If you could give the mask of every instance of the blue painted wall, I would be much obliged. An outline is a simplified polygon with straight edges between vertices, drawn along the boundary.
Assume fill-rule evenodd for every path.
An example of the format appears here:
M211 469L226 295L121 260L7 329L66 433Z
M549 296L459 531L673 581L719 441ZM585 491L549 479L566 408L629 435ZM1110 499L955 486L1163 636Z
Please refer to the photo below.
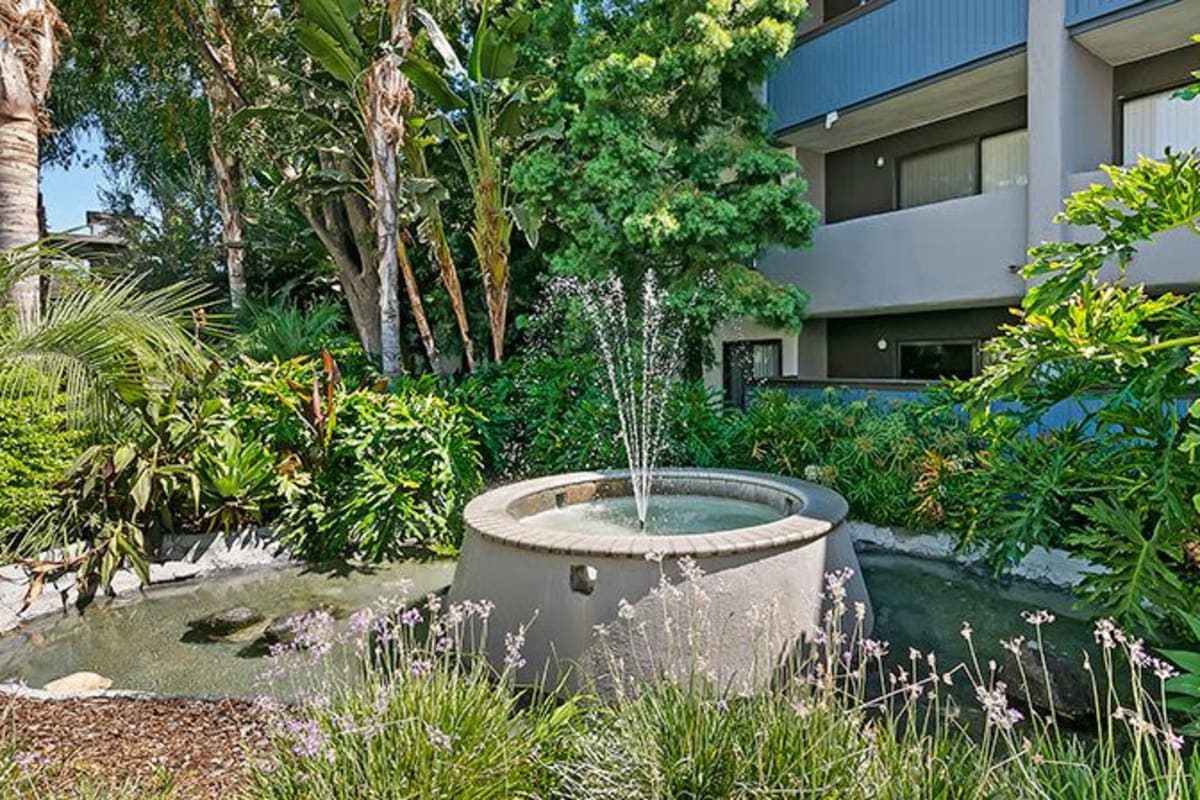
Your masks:
M839 110L1023 45L1027 36L1027 0L891 0L881 6L798 45L768 82L768 100L780 129L823 118L829 111Z
M1150 0L1067 0L1066 11L1066 25L1071 26L1092 20L1114 12L1119 11L1150 2Z

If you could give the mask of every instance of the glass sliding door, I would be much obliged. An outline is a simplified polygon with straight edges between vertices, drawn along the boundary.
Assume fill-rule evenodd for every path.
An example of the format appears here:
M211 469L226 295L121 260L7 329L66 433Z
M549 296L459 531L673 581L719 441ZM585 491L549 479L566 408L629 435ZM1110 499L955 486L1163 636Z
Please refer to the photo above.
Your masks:
M1126 101L1122 105L1123 164L1135 164L1139 155L1151 158L1161 158L1168 147L1177 151L1185 150L1200 146L1200 101L1189 102L1173 98L1174 89Z
M723 379L727 403L739 408L744 408L747 400L747 388L756 382L764 379L780 377L782 373L782 339L770 340L725 342L723 349Z

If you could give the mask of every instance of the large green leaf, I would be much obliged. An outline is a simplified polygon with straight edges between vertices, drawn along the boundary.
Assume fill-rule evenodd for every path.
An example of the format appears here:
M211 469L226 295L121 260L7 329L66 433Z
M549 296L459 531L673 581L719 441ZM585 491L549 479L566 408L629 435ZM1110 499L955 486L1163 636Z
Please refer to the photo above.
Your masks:
M401 69L418 92L424 94L440 111L450 111L464 108L468 105L465 100L453 91L449 83L426 61L415 58L409 58L401 65Z
M479 54L476 72L481 78L491 80L500 80L510 76L515 68L517 60L517 51L515 45L504 39L495 29L487 28L477 38Z
M357 3L351 3L344 0L300 0L301 12L305 20L319 28L357 61L363 59L364 51L350 23L357 11Z
M297 39L304 48L325 70L344 83L351 87L355 85L361 71L359 63L353 58L324 30L310 23L300 23L297 32Z

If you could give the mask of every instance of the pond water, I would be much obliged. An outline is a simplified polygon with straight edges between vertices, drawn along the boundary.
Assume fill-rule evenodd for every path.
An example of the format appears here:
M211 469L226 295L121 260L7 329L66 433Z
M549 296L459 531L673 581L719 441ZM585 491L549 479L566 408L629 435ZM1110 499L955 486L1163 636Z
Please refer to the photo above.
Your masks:
M756 526L779 520L784 515L771 506L739 499L687 494L654 495L649 507L644 530L639 526L636 501L631 495L605 498L543 511L524 518L523 523L556 531L608 536L700 534Z
M93 606L84 612L39 619L0 640L0 681L17 679L37 688L56 678L79 671L93 671L113 680L113 689L196 695L227 694L255 695L262 689L258 679L264 668L263 648L253 645L265 624L227 641L192 641L187 622L228 608L245 606L260 610L267 618L329 606L340 618L379 599L405 596L418 598L448 586L453 574L452 561L422 563L412 562L376 567L348 567L333 573L294 568L231 573L194 582L154 587L144 594L118 598L112 603Z
M264 665L261 655L248 641L191 643L186 635L188 621L234 606L252 606L270 617L332 604L345 613L368 605L380 597L398 598L411 581L409 596L419 597L448 585L453 575L452 562L402 564L330 573L291 569L229 574L200 582L153 588L145 595L93 607L86 612L37 620L0 640L0 680L23 680L34 688L75 671L94 671L113 679L113 688L185 694L255 694L263 690L257 679ZM1032 634L1020 611L1046 608L1059 616L1046 631L1046 637L1064 654L1076 655L1091 642L1089 627L1072 608L1071 595L1022 581L998 581L955 565L881 553L863 553L860 560L876 613L875 639L888 641L894 657L906 663L908 647L936 651L943 666L968 657L960 631L964 619L971 622L981 658L1000 658L999 639Z

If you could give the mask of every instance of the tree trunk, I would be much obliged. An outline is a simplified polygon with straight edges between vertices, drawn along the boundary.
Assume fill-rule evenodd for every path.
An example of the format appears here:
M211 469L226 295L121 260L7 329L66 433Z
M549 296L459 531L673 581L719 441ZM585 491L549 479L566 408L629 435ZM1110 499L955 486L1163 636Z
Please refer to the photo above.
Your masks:
M0 117L0 252L30 245L38 240L37 191L38 183L38 135L36 123L31 120ZM26 331L36 326L40 315L40 278L35 272L24 276L9 288L8 297L15 308L19 330Z
M210 113L210 159L214 175L216 201L222 221L222 239L231 304L235 310L243 305L247 290L244 266L244 221L237 194L240 177L240 162L227 143L222 129L236 111L244 105L239 86L239 71L227 25L214 0L204 0L202 7L203 18L197 41L202 61L207 67L204 85Z
M412 103L412 92L400 67L411 46L409 27L410 3L406 0L399 0L391 5L390 49L372 64L367 80L366 122L372 165L372 189L377 242L382 369L385 375L392 376L400 373L400 338L398 284L399 243L398 204L398 155L405 136L404 116ZM415 295L414 315L423 318L419 295L410 288L410 297ZM415 288L415 278L411 281L405 280Z
M482 163L475 199L475 217L471 236L480 264L488 308L493 358L498 363L503 360L510 278L508 265L511 224L506 215L499 188L499 178L492 162Z
M45 104L51 75L57 54L55 32L60 23L55 7L47 0L0 0L0 252L33 244L39 240L38 192L39 132L47 126ZM22 278L9 288L8 296L16 309L18 330L27 330L37 324L40 314L40 277L33 274Z
M430 370L435 372L439 371L440 361L436 341L424 310L423 303L413 268L404 242L402 238L398 240L398 260L404 280L408 297L413 313L415 323L429 362Z
M210 155L215 178L217 206L222 220L222 241L225 257L231 306L236 310L242 307L247 293L247 287L244 269L243 217L236 197L240 168L239 160L230 155L219 132L214 129L210 144ZM218 124L214 113L213 124Z
M395 188L398 179L396 155L381 124L372 124L371 143L373 169L372 180L374 196L377 245L377 270L379 293L380 345L381 365L384 376L398 376L401 371L401 351L399 313L397 261L398 257L398 226L396 216Z

